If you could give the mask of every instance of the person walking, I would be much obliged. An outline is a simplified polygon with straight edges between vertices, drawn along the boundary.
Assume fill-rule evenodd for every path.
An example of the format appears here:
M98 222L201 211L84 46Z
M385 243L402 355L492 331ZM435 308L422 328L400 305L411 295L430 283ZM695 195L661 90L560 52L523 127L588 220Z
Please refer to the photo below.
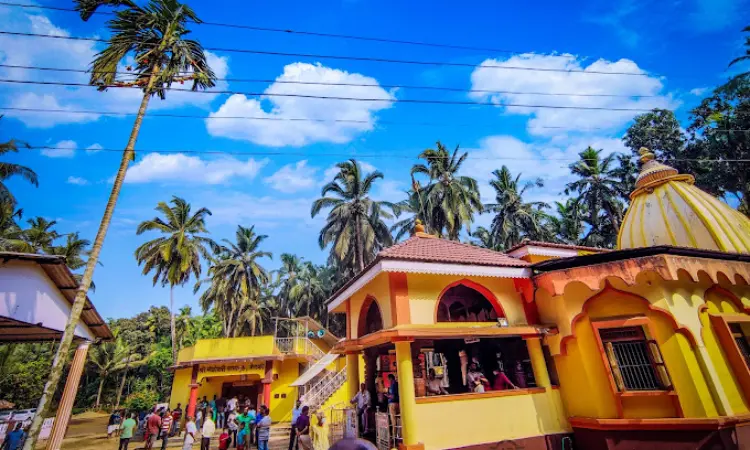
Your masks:
M298 441L299 447L303 450L313 450L313 445L312 440L310 434L310 426L311 424L309 414L309 406L304 406L298 419L296 425L298 436Z
M189 416L186 423L185 428L185 438L184 438L182 450L191 450L196 438L197 431L197 427L193 419L193 417Z
M302 410L301 404L301 400L298 399L295 404L295 406L292 411L291 425L289 445L289 450L291 450L294 448L299 449L299 445L297 441L297 430L296 425L297 421L301 414Z
M181 422L183 412L181 407L181 403L178 403L176 408L172 412L172 429L169 436L173 436L177 435L179 438L180 430L180 420Z
M111 438L116 432L119 427L120 423L120 415L118 410L114 410L111 414L108 421L107 432L107 439Z
M151 450L154 442L158 436L160 432L161 428L161 418L159 414L157 414L155 410L148 418L146 424L145 447L146 450Z
M400 438L400 434L397 433L398 430L396 421L396 417L399 412L399 386L393 373L388 375L389 383L388 392L386 395L388 403L388 411L390 419L392 431L392 436Z
M215 403L217 410L217 419L216 423L217 427L221 429L223 428L227 428L226 419L227 400L222 396L216 399Z
M162 417L161 432L162 442L161 449L166 450L167 445L170 434L172 427L173 419L170 411L167 407L167 410L162 413Z
M204 419L202 430L201 446L201 450L210 450L210 445L211 439L215 432L215 424L212 419L212 414L209 409Z
M135 413L131 413L122 423L120 427L120 439L119 443L118 450L128 450L128 446L130 441L133 437L137 424L135 417L136 417Z
M15 424L15 428L9 433L6 436L1 447L2 450L19 450L25 438L25 433L22 426L23 424L20 422Z
M267 406L263 405L260 409L262 417L258 423L257 428L258 450L269 450L268 446L268 442L270 438L270 429L272 422L270 415L270 411Z
M227 411L226 421L227 427L229 431L230 439L230 446L233 445L237 449L237 439L238 427L236 419L236 415L234 411Z
M360 390L350 402L351 404L355 404L357 409L361 424L361 434L363 435L367 433L368 429L368 422L369 410L372 405L371 396L370 392L366 388L366 384L361 382Z

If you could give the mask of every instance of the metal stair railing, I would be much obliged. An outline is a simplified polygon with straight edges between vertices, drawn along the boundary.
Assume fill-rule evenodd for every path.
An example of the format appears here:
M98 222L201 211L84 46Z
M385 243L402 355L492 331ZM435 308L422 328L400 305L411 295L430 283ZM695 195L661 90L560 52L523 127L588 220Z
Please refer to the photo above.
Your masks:
M311 340L306 337L277 337L275 340L276 346L281 354L300 354L309 355L317 360L323 357L326 354L316 346Z
M330 374L322 379L305 394L302 399L301 399L306 406L309 406L312 411L316 411L319 408L343 385L347 378L346 375L346 367L340 371L334 374Z

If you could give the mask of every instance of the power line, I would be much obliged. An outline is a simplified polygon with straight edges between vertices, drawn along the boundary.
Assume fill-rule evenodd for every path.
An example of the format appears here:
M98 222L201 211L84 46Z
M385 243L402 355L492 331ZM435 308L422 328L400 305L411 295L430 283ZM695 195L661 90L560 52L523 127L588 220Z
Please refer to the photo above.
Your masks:
M272 51L216 47L204 47L205 50L218 52L254 54L272 56L286 56L322 59L357 61L428 66L463 67L477 69L517 70L521 71L546 72L575 73L597 75L651 76L651 74L645 72L593 71L582 69L563 69L517 66L476 64L440 61L423 61L347 55L334 55ZM65 36L35 33L0 31L0 34L16 36L69 40L87 41L108 43L110 41L100 38L90 38L75 36Z
M455 105L474 106L482 106L548 109L610 111L637 112L649 112L651 108L624 108L596 106L552 105L538 105L511 103L464 101L456 100L420 99L372 98L315 95L307 94L281 93L253 92L226 90L194 90L186 88L162 87L158 89L199 94L227 94L231 95L238 94L249 96L316 99L376 103L376 102L393 104L397 103L416 104ZM133 89L133 86L102 85L102 86L85 83L50 81L42 81L7 79L0 79L0 83L42 85L99 88L118 88Z
M529 52L512 51L498 48L439 43L387 38L371 36L366 36L342 34L278 28L249 25L224 23L212 21L203 21L196 24L204 25L265 32L270 32L308 36L366 41L428 47L490 52L518 55L524 54ZM56 11L78 13L74 8L68 8L6 2L0 2L0 5L23 8L28 8L52 10ZM104 11L98 11L93 14L108 15L114 15L114 12ZM553 55L560 57L574 59L576 56L568 55Z
M344 83L313 81L281 80L275 79L231 78L216 78L217 81L258 83L271 83L299 85L363 87L394 88L428 90L471 93L517 95L560 96L587 97L624 98L654 98L659 96L653 95L596 94L576 93L523 92L517 91L506 91L475 89L469 89L453 87L444 87L401 84L376 84ZM17 69L71 73L79 73L92 74L92 70L85 69L59 68L5 64L0 64L1 67ZM115 71L98 71L97 74L105 74L124 75L133 77L148 76L149 72L138 73ZM177 76L188 76L192 73L185 73Z
M165 150L149 149L135 149L135 153L182 154L230 155L251 156L292 156L315 157L324 156L354 158L383 158L418 159L416 155L406 155L398 153L372 153L366 154L322 152L318 153L312 153L296 151L277 151L249 152L225 150L206 150L184 149ZM466 159L485 160L518 161L543 161L560 162L581 161L583 158L554 158L532 157L523 158L515 157L478 157L469 155ZM39 150L56 150L98 152L111 152L122 153L124 149L107 148L97 149L93 151L82 148L76 148L49 146L31 146L30 149ZM703 162L726 163L750 163L750 159L695 159L679 158L670 160L667 162ZM637 159L637 155L631 155L630 159Z
M144 117L214 120L249 120L279 122L300 122L369 124L374 121L350 119L327 119L261 116L207 116L171 113L157 113L147 112ZM112 111L78 110L36 108L4 107L0 106L0 110L19 112L71 114L134 117L138 113ZM477 123L429 122L405 122L381 120L377 119L375 123L386 125L427 126L444 127L448 126L467 127L476 127ZM611 130L611 128L603 127L575 128L556 126L535 126L534 129L545 129L566 130L583 132L592 131ZM732 133L737 132L750 132L750 129L725 129L709 128L708 131ZM668 128L648 127L648 129L656 131L661 130L672 130Z

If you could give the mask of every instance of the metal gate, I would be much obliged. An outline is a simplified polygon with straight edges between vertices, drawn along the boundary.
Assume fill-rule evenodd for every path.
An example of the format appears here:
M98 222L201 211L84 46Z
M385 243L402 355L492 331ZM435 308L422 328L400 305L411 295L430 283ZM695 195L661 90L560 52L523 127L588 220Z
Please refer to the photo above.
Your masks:
M386 412L375 412L376 446L379 450L390 450L394 448L398 448L398 444L402 441L401 424L400 414L395 416L396 424L391 423L390 414Z
M329 441L331 445L340 440L346 438L357 438L359 426L356 409L352 408L335 408L331 410L331 419L329 429Z

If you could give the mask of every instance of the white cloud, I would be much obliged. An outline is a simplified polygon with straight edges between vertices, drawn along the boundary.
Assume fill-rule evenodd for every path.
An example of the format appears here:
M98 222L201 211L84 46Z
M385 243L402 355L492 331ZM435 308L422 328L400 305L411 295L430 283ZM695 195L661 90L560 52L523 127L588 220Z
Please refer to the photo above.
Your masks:
M256 223L263 222L268 224L273 223L279 226L287 226L291 223L300 223L309 225L319 229L325 219L325 214L318 215L315 219L310 217L310 207L315 198L295 196L291 198L279 198L271 196L257 196L235 191L224 191L220 192L205 192L201 201L205 204L210 204L212 215L209 220L216 225L228 225L235 226L239 223Z
M544 188L532 189L528 191L525 198L529 200L549 202L563 199L561 193L567 183L572 180L568 166L578 159L578 153L590 146L596 149L602 149L602 157L617 152L625 153L628 151L623 145L621 140L602 136L572 137L561 135L548 141L524 142L513 136L499 135L482 138L478 149L469 149L469 157L462 168L462 173L476 178L479 184L481 195L484 202L494 201L495 192L488 183L493 177L492 172L504 165L508 167L514 177L522 173L522 180L534 180L541 177L545 184Z
M99 144L97 143L91 145L86 148L87 153L94 153L98 152L104 148Z
M56 158L71 158L75 155L75 151L77 147L76 142L71 140L65 140L57 142L57 143L48 147L55 147L42 149L41 153L47 157Z
M701 96L703 95L711 89L707 87L698 87L700 88L695 88L690 90L689 93L694 96Z
M265 159L259 161L251 158L244 161L231 157L224 157L206 160L194 156L190 156L180 153L168 154L152 153L146 155L143 159L130 167L125 182L130 183L171 182L202 184L220 184L225 183L234 178L240 178L251 181L257 175L261 168L269 162Z
M80 186L87 185L90 183L85 178L73 176L69 176L67 180L68 185L69 184L78 185Z
M136 111L143 96L139 89L112 88L100 93L91 87L34 86L34 93L29 93L26 85L2 85L0 89L4 105L19 108L53 109L67 111L62 113L8 111L7 115L18 118L31 128L49 128L60 124L81 123L95 121L101 117L96 114L74 114L66 112L74 110L121 111ZM1 35L0 40L0 59L4 64L27 66L87 68L98 51L102 49L102 44L89 41L54 39L31 39L27 37ZM0 7L0 15L4 23L13 23L14 31L65 36L71 36L68 31L56 25L46 16L32 11ZM191 105L207 108L218 95L183 92L168 92L166 100L152 99L149 109L165 109ZM23 80L49 80L52 73L14 68L0 68L0 77ZM207 52L207 60L218 77L225 78L228 73L228 59ZM84 73L54 72L54 80L66 82L88 83L88 75ZM219 80L215 89L226 89L227 83ZM119 70L125 70L124 64Z
M274 189L286 193L292 193L308 189L315 186L315 178L318 168L307 166L307 160L302 160L294 164L290 164L286 165L270 176L263 180Z
M256 117L263 120L229 119L215 119L205 120L210 135L250 141L257 144L275 147L288 146L302 146L317 142L345 143L351 141L357 134L372 130L376 121L375 113L391 106L390 102L372 102L276 96L267 94L327 96L394 99L393 93L382 89L374 78L326 67L320 64L297 63L286 65L284 71L264 92L260 98L250 98L240 94L232 95L216 112L212 112L209 117ZM283 83L288 81L364 84L370 84L375 86L307 85ZM303 119L315 121L294 121L288 119ZM335 122L336 120L355 121L351 122ZM269 106L264 108L263 102L267 102Z
M529 132L539 135L559 134L561 128L569 130L590 130L594 129L615 130L623 126L640 112L635 110L649 110L655 108L675 109L679 104L671 95L662 92L664 86L660 78L649 75L633 61L624 59L614 62L601 59L588 65L568 54L555 56L527 53L504 60L488 59L481 64L491 65L581 71L577 72L562 72L503 69L476 67L471 76L472 88L476 90L535 93L567 93L605 95L617 95L622 97L592 96L547 96L507 93L500 94L475 92L470 96L478 101L489 101L499 105L506 104L530 105L522 107L501 107L506 114L531 116L527 124ZM645 74L641 76L627 75L588 74L584 72L627 72ZM577 107L604 108L599 110L540 108L535 105L563 107ZM630 109L625 111L614 111L610 109Z

